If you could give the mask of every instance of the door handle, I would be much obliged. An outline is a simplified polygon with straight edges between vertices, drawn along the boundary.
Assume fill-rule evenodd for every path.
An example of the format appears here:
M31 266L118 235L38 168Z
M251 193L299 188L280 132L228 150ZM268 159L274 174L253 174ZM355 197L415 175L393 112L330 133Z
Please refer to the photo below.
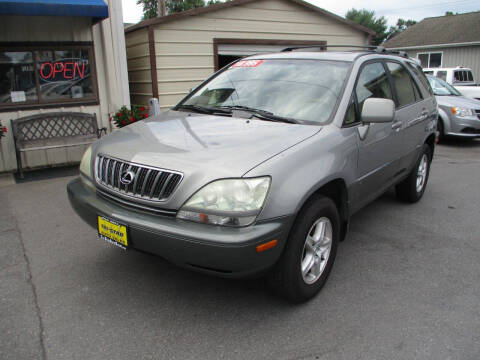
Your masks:
M392 129L398 131L399 131L402 125L402 122L400 121L398 121L392 124Z

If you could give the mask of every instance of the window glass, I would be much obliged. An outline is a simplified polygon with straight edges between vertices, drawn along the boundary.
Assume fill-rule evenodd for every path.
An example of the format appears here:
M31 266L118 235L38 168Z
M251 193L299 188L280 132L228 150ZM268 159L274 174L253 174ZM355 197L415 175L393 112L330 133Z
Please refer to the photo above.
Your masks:
M437 74L436 78L437 77L445 81L446 81L447 76L447 72L445 71L439 71L438 70Z
M392 92L385 69L382 64L377 62L378 63L372 63L367 65L361 70L355 90L359 107L358 109L360 114L361 114L365 100L371 97L376 98L393 99Z
M95 78L91 70L90 51L92 51L91 46L84 46L66 45L62 47L54 48L53 46L37 47L30 46L22 48L18 45L12 45L0 52L0 108L15 108L30 105L46 103L81 102L97 98Z
M428 68L429 66L429 54L418 54L418 58L421 63L421 66L425 68Z
M467 71L467 73L468 81L471 82L473 81L473 75L471 71Z
M284 60L267 59L263 60L243 60L234 64L224 71L220 73L193 93L191 97L178 105L192 105L214 107L242 106L267 111L279 116L293 118L301 121L324 122L328 121L343 90L343 85L347 79L350 63L338 61L300 60Z
M78 50L44 51L37 51L37 65L39 77L41 98L45 100L76 99L93 96L92 81L90 75L90 67L88 51L80 49Z
M347 110L344 121L344 125L350 125L356 122L355 104L352 100Z
M397 63L388 62L387 66L392 76L394 85L396 91L398 102L399 107L405 106L411 104L415 102L415 96L414 89L411 78L407 70L401 65Z
M407 61L407 65L412 71L420 82L422 86L426 91L432 95L433 95L433 91L424 73L419 65L408 62Z
M442 59L442 53L430 53L429 66L430 67L432 68L441 67Z
M463 82L464 80L463 71L454 71L454 81L457 82Z
M34 100L37 100L37 92L32 52L0 52L0 103L23 103Z

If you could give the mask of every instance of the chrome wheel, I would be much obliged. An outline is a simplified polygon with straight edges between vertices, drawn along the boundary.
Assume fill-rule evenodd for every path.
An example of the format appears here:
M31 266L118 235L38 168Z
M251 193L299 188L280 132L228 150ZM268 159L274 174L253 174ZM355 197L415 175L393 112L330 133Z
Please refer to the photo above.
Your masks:
M331 251L333 231L331 222L327 217L322 217L314 222L309 231L304 244L301 262L301 270L303 279L306 284L313 284L320 278L326 266Z
M416 189L417 193L421 192L425 184L427 176L428 166L428 158L427 154L423 154L419 164L417 172L416 185Z

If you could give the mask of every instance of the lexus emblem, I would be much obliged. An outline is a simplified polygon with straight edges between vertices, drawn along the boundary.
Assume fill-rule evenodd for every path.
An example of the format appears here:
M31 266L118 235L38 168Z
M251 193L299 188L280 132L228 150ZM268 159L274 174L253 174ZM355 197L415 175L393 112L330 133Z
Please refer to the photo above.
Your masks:
M135 173L131 171L126 171L121 174L120 181L123 185L130 185L133 181L135 177Z

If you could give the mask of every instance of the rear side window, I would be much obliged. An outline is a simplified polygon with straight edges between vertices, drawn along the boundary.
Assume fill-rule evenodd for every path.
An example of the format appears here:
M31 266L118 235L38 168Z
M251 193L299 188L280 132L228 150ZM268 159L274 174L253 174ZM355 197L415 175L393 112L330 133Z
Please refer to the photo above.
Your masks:
M393 99L392 92L388 79L387 74L382 64L378 62L374 63L370 63L363 67L359 76L355 90L358 104L358 112L361 114L365 100L371 97L376 98Z
M421 85L425 91L431 95L433 95L433 90L432 90L428 80L422 70L420 66L409 62L406 62L411 71L415 74L416 78L420 81Z
M472 82L473 80L473 75L471 71L467 70L457 70L455 71L454 72L454 81L457 82Z
M401 65L397 63L387 62L387 66L392 76L393 83L397 94L398 106L401 107L414 103L415 103L416 99L414 87L413 80L406 69Z

